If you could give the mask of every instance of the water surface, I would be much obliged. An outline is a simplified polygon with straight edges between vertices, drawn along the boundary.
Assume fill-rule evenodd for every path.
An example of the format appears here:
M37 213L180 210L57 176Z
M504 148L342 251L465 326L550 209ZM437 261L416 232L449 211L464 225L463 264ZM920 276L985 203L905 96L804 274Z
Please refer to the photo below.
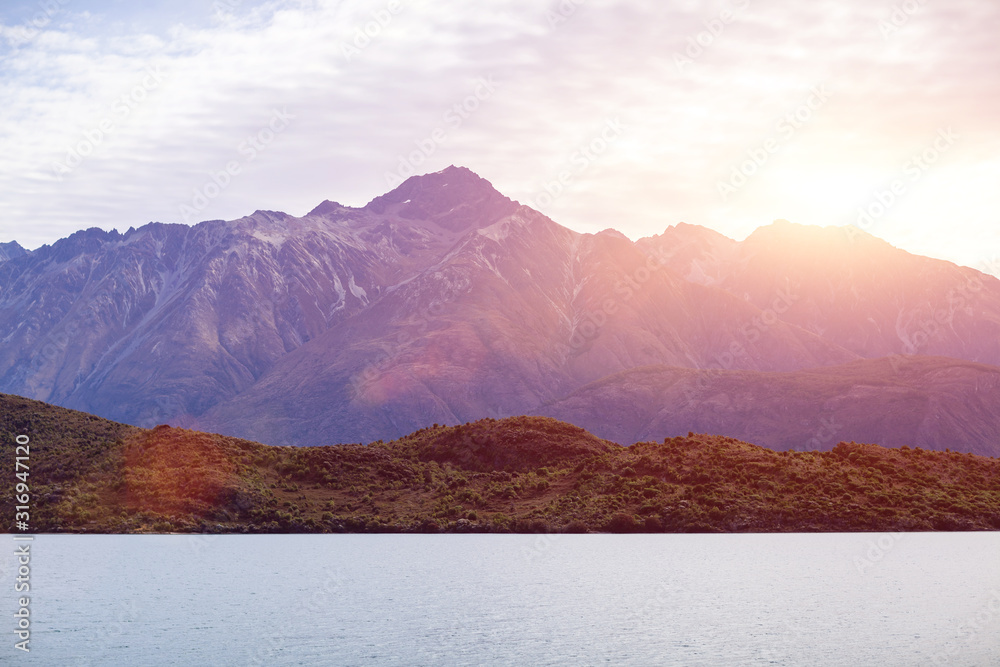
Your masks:
M37 536L31 550L32 653L14 650L13 622L0 649L0 662L48 665L439 665L513 664L517 665L998 665L1000 658L1000 534L571 535L551 536L465 535ZM13 557L0 561L4 617L10 619L16 604Z

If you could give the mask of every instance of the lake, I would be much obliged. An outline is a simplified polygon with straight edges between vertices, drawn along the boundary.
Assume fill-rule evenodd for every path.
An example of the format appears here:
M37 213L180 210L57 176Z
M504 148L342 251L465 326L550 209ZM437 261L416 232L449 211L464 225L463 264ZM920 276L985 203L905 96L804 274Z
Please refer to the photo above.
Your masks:
M15 650L14 539L7 534L0 574L4 627L0 663L62 665L971 665L1000 665L1000 533L904 534L588 535L451 535L37 536L31 544L31 653Z

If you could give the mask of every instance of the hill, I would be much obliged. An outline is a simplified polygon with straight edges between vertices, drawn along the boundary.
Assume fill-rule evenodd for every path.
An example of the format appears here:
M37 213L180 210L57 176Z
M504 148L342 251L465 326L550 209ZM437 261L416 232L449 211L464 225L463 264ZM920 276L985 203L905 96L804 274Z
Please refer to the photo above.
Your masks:
M18 434L30 437L30 527L33 532L143 533L148 532L515 532L594 531L627 532L937 530L1000 530L1000 459L964 454L841 442L829 452L777 452L726 437L695 434L623 447L556 420L540 417L489 419L459 426L432 426L392 442L316 447L273 447L229 437L161 426L148 431L18 397L0 394L0 437L9 444ZM14 517L14 479L0 502L4 516ZM14 447L4 447L4 465L14 470Z

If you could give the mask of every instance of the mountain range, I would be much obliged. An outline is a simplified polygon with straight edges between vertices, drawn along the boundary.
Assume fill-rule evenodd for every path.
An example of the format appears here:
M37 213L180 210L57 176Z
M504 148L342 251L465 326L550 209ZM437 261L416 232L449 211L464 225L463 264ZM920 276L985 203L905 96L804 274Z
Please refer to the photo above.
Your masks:
M210 220L194 226L153 223L122 233L90 229L29 252L12 242L0 247L0 390L144 427L168 423L281 445L313 445L393 439L435 423L458 423L523 414L549 415L587 428L597 436L625 443L709 430L779 449L828 449L842 439L999 455L998 382L1000 367L1000 280L972 269L904 252L856 228L818 228L778 221L737 242L701 226L679 224L635 243L611 228L593 235L577 233L506 197L466 168L451 168L415 177L359 209L326 201L301 218L265 210L235 221Z

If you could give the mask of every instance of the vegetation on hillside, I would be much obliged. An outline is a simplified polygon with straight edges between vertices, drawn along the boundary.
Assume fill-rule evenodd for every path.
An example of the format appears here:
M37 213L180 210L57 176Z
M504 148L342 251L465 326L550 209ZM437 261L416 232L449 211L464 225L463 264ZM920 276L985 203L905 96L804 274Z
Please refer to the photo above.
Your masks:
M30 437L30 529L34 532L557 532L859 531L864 530L1000 530L1000 458L841 442L831 452L777 452L726 437L697 434L622 447L555 419L521 417L423 429L394 442L320 447L273 447L238 439L163 426L147 431L17 397L0 395L0 436L4 443L5 492L0 504L10 530L14 530L15 436Z

